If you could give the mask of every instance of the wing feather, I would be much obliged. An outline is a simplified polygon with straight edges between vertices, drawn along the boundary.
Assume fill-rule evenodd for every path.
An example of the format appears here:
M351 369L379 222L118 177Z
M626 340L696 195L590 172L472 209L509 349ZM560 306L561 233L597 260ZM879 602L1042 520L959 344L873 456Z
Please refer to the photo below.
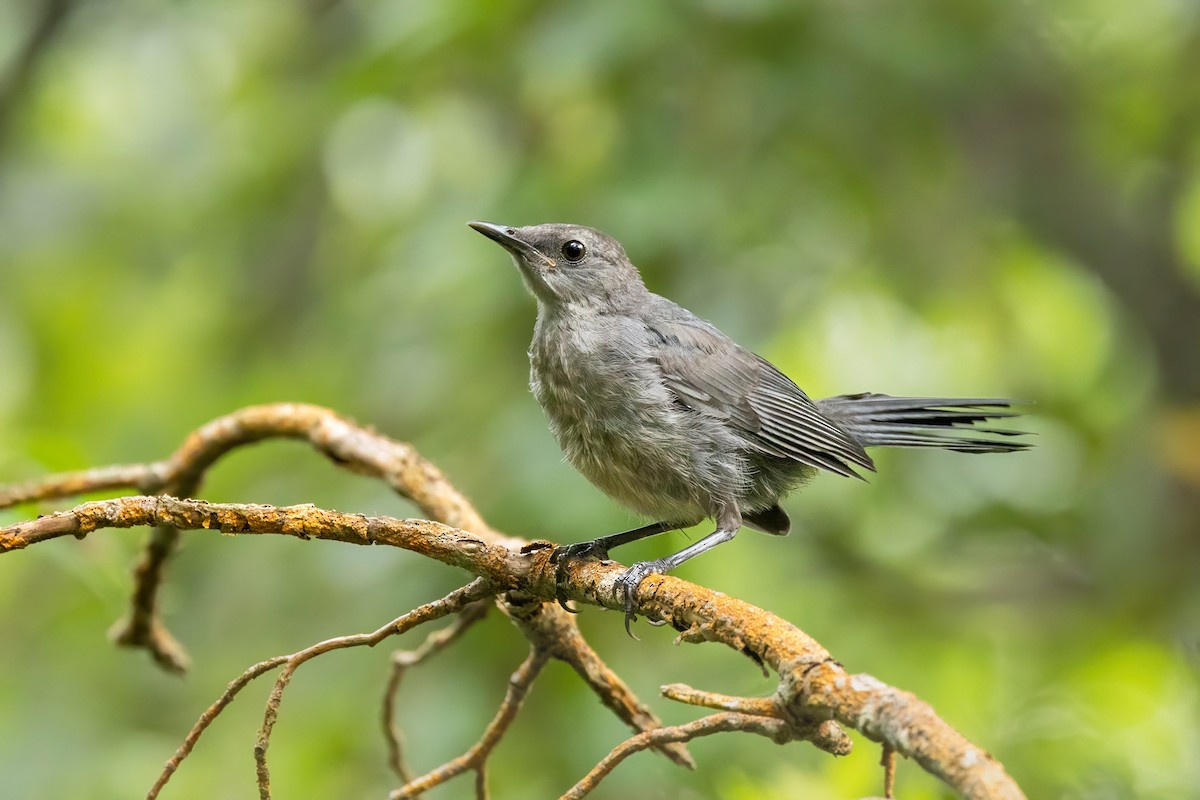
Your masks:
M873 462L853 436L825 417L801 389L767 361L739 346L711 325L695 317L687 318L678 313L674 319L646 321L653 361L659 365L664 383L680 404L694 411L723 421L743 436L752 449L764 454L788 459L848 476L857 476L851 464L874 470Z

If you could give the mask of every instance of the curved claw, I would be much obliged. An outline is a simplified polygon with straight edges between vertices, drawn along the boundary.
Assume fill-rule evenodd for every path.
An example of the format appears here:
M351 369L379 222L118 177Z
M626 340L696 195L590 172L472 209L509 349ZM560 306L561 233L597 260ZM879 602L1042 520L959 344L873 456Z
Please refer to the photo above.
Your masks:
M563 587L566 581L566 577L565 570L568 559L557 559L558 552L557 549L551 558L555 560L556 566L555 574L556 594L556 599L559 605L566 611L573 614L578 613L578 609L571 607L568 603L568 599Z
M616 586L623 593L625 609L625 628L628 635L635 640L640 640L632 632L631 625L637 618L633 610L635 593L643 580L651 574L661 574L668 570L668 566L660 561L636 562L616 580Z
M566 611L573 614L578 613L578 609L571 606L563 588L566 581L566 565L571 559L594 558L607 561L608 555L607 549L601 544L594 540L591 541L556 547L550 557L550 562L556 565L555 575L556 587L556 599L559 605Z

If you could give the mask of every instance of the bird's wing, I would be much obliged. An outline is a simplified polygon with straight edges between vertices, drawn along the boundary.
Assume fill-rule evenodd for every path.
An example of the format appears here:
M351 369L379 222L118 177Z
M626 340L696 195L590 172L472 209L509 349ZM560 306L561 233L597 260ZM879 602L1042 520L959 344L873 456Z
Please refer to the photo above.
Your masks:
M767 361L741 347L712 326L696 318L646 321L652 353L666 385L680 404L693 411L722 420L743 435L756 451L855 477L851 463L873 470L874 464L859 443L825 416L798 386Z

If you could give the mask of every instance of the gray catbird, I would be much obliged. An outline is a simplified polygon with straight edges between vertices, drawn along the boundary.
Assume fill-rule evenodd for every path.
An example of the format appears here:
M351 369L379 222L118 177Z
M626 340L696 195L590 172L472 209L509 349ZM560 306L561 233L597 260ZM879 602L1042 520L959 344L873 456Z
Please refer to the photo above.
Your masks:
M578 225L546 224L518 228L473 221L469 226L506 248L537 301L538 313L530 351L532 388L567 459L605 494L659 522L560 549L556 557L606 556L612 547L714 518L717 530L667 558L635 563L618 581L625 598L627 627L632 618L633 596L645 576L669 571L689 559L733 538L743 524L776 536L788 533L791 522L778 501L821 469L859 478L853 467L875 470L865 447L928 447L975 453L1016 451L1028 446L1005 438L1018 432L983 428L983 437L957 435L959 427L1013 415L1010 400L990 398L905 398L869 393L837 396L814 402L796 384L766 360L739 346L714 326L671 301L649 291L618 241L599 231Z

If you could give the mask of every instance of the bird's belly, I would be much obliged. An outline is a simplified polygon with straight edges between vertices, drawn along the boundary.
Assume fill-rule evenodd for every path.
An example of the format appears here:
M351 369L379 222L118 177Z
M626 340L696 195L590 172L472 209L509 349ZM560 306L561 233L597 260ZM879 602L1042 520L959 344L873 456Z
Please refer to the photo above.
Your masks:
M632 385L626 382L608 380L590 381L577 374L567 381L534 370L532 383L534 393L549 418L551 428L567 460L604 493L637 512L670 521L709 516L739 480L718 467L722 460L711 457L711 437L696 429L695 415L677 407L661 386Z

